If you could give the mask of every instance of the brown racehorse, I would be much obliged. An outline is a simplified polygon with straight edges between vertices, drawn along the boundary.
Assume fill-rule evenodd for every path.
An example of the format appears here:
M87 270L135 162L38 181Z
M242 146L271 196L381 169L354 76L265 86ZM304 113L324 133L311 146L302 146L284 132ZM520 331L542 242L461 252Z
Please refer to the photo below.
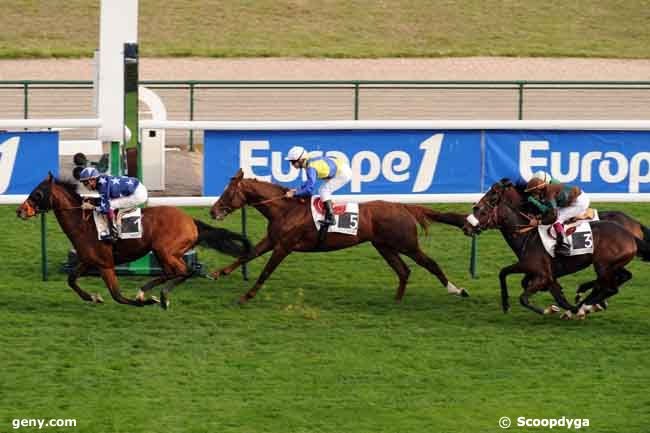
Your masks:
M215 228L194 219L174 207L152 207L143 209L142 216L143 235L141 239L126 239L117 241L114 245L98 240L96 228L91 211L81 211L82 198L77 192L77 185L70 181L55 179L51 174L35 188L17 210L17 216L26 219L52 209L61 227L72 243L77 252L80 264L68 278L68 284L83 300L98 303L104 302L99 294L90 295L78 286L76 280L90 267L97 267L114 300L122 304L137 306L159 303L154 297L144 299L145 292L160 284L168 283L161 291L161 306L166 309L169 304L168 293L175 286L192 276L183 259L184 254L197 244L202 244L233 256L240 256L250 251L250 245L247 239L240 235L221 228ZM121 293L115 271L115 265L132 261L145 255L152 250L163 268L163 275L152 280L143 286L135 299L127 299Z
M557 311L551 307L542 309L529 303L529 296L541 290L550 290L554 297L561 307L578 314L582 318L589 312L597 308L609 297L617 293L619 286L631 278L631 273L624 268L637 254L645 260L650 260L650 244L636 237L621 225L611 221L598 221L590 223L592 227L594 253L576 256L552 258L543 247L537 230L524 231L520 230L528 226L530 219L520 210L524 204L522 191L506 178L493 185L490 189L473 208L473 215L478 221L478 226L472 226L468 221L463 228L466 234L475 234L477 230L500 228L504 238L518 258L518 262L502 269L499 274L504 312L509 309L506 279L509 274L522 273L527 275L527 284L520 298L522 305L542 315ZM585 268L593 263L597 276L592 293L576 307L568 303L557 280L561 276L570 274Z
M216 278L230 273L239 266L271 250L272 254L255 284L248 292L240 297L241 304L256 296L264 282L287 255L294 251L300 252L331 251L345 248L369 241L398 275L399 283L395 298L399 302L403 297L411 270L399 255L404 254L436 276L449 293L468 297L467 291L452 284L437 264L419 248L417 224L425 229L433 220L461 227L464 222L464 215L437 212L421 206L375 201L364 203L359 206L358 230L357 235L330 233L321 245L318 240L318 232L314 225L308 201L295 198L289 199L284 197L287 188L267 182L243 178L243 173L240 169L210 211L213 218L221 219L233 211L248 205L253 206L268 219L267 236L254 247L253 253L212 274Z

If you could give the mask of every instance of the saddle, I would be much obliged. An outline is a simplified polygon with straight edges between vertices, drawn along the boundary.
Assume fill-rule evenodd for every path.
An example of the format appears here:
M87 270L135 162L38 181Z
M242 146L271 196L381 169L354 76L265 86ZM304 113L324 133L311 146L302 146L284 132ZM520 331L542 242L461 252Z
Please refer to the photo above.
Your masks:
M341 215L346 212L347 202L333 202L333 211L334 215ZM323 203L320 197L316 197L313 203L313 206L316 211L322 215L326 214L325 213L325 208Z
M585 221L599 220L598 214L597 210L592 208L588 208L585 212L566 221L564 224L566 235L570 237L576 230L579 225ZM551 226L548 226L547 232L550 237L556 239L555 232Z
M119 239L137 239L142 237L141 209L136 207L137 208L125 208L116 210L115 220L115 224L118 234ZM98 238L101 239L109 234L108 223L105 216L94 210L93 215L98 234Z

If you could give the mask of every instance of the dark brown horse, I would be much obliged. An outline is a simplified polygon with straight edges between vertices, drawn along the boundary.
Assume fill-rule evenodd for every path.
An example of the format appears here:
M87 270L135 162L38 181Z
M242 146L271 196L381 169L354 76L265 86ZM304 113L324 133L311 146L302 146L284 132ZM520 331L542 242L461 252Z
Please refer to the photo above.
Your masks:
M451 213L440 213L421 206L375 201L364 203L359 206L358 230L357 235L330 233L321 245L318 240L318 232L314 225L309 203L301 199L284 197L287 188L266 182L243 178L243 172L239 170L217 202L211 207L210 214L220 220L233 211L248 205L253 206L268 219L267 236L254 247L253 253L212 274L216 278L230 273L239 266L271 250L272 254L254 286L239 299L241 304L256 296L264 282L287 255L294 251L300 252L331 251L345 248L369 241L398 275L400 281L394 298L399 302L404 294L410 272L409 268L399 255L404 254L436 276L449 293L468 297L467 291L452 284L437 264L419 248L417 224L425 228L432 222L437 221L461 227L465 216Z
M587 313L596 309L609 297L617 293L619 286L631 278L631 273L624 268L637 254L645 260L650 260L650 244L636 237L621 225L610 221L591 222L594 248L593 254L553 258L545 251L537 230L521 231L531 220L520 210L524 204L522 192L506 178L493 185L490 189L474 207L472 215L478 220L476 227L467 222L464 228L466 234L474 234L480 229L500 228L504 238L518 258L518 262L501 269L499 274L502 296L502 305L505 312L509 309L508 292L506 280L508 275L515 273L525 273L527 284L520 298L522 305L542 315L557 311L553 306L543 309L529 303L529 297L540 290L550 290L555 299L561 307L573 313L577 312L581 318ZM576 307L567 301L557 280L561 276L571 274L585 268L593 263L597 276L592 293Z
M153 207L143 209L142 216L143 235L141 239L126 239L117 241L114 245L98 240L96 228L91 211L83 211L80 207L83 199L77 192L76 183L55 179L50 173L47 178L36 187L17 210L17 216L26 219L52 209L62 229L73 244L79 258L79 266L68 276L68 284L83 300L98 303L104 302L99 294L90 295L78 286L76 280L90 267L97 267L114 300L122 304L138 306L155 304L159 301L153 297L145 299L143 294L159 284L168 283L161 291L161 306L167 308L169 304L168 295L169 291L192 275L183 259L184 254L198 243L233 256L240 256L250 251L250 245L247 239L240 235L221 228L215 228L194 219L174 207ZM143 286L135 299L127 299L121 293L115 271L115 265L132 261L146 255L150 250L154 253L163 269L163 275L152 280Z

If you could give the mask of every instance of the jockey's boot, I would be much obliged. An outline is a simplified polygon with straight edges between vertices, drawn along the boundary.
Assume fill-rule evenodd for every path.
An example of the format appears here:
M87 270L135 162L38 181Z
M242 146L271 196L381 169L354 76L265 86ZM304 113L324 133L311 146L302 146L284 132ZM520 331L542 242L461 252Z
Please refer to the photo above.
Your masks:
M331 200L327 200L323 202L325 209L325 215L324 219L319 221L321 225L320 224L318 239L318 246L322 245L326 238L329 226L335 224L335 220L334 217L332 204Z
M119 236L115 221L116 217L115 211L113 209L109 209L108 213L106 215L108 223L110 235L110 238L106 239L112 242L116 242L119 238Z
M325 217L323 220L319 221L322 225L330 226L335 224L332 201L331 200L327 200L323 202L325 209Z
M557 222L553 226L556 232L557 236L555 248L555 254L557 255L568 256L570 253L570 247L567 236L562 223Z

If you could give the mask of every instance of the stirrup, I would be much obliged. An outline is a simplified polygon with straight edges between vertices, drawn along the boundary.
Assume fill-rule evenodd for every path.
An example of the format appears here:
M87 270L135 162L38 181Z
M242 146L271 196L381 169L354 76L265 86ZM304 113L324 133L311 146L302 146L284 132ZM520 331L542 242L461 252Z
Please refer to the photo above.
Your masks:
M334 225L336 222L334 218L332 217L333 218L328 220L327 218L318 221L321 225L322 226L329 226L327 227Z
M556 255L569 256L571 250L570 246L566 243L560 242L562 243L557 243L555 247L555 253Z

